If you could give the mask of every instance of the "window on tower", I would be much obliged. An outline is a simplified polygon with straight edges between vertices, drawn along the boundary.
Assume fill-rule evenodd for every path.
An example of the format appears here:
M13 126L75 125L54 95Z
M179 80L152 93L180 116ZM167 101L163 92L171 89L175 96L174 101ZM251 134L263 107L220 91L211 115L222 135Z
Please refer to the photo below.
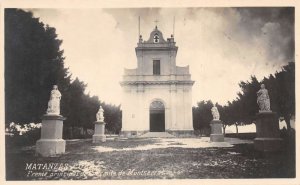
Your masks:
M153 74L156 75L160 75L160 60L154 60L153 63Z
M153 40L154 38L154 43L159 43L159 35L157 33L155 34Z

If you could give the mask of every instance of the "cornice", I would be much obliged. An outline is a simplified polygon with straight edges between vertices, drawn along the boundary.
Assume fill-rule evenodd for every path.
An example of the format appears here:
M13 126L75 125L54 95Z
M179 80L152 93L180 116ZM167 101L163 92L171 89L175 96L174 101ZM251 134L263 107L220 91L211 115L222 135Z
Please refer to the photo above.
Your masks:
M195 81L189 80L185 80L187 81L122 81L120 82L121 86L130 85L169 85L174 84L187 85L191 85L191 86L193 85Z

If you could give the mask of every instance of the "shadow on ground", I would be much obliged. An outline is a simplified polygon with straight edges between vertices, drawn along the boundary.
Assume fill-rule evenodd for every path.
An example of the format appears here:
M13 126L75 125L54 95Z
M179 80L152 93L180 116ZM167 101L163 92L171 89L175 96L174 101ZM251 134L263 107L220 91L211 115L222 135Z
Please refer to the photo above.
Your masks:
M290 178L295 177L295 157L294 152L287 149L283 151L275 153L265 154L254 151L253 144L237 144L232 147L204 148L182 148L181 142L175 142L167 148L156 148L144 150L124 150L127 148L132 148L139 147L151 144L158 144L162 141L159 139L141 139L108 140L106 143L96 144L92 144L91 139L67 141L66 153L60 156L43 158L35 155L35 146L14 148L11 146L6 148L6 174L7 180L39 180L72 179L189 179L218 178ZM117 151L101 152L93 149L98 146L117 149Z

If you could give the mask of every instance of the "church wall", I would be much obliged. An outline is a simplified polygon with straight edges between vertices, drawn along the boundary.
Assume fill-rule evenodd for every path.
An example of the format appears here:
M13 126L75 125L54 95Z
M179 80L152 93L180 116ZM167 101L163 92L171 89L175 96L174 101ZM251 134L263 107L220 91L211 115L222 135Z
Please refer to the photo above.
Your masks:
M172 130L193 130L192 117L192 104L191 93L191 89L189 86L179 85L178 84L176 95L176 116L174 124L174 128L173 126Z
M138 57L138 68L139 74L148 75L153 75L153 60L160 60L160 63L161 75L169 75L171 72L170 66L171 60L171 56L170 58L171 52L161 51L139 51L143 53L143 57Z
M149 115L150 111L150 105L153 101L158 100L163 102L165 107L165 126L166 130L193 130L192 123L192 104L190 87L186 87L178 85L171 90L171 85L147 85L146 87L142 88L137 92L138 87L134 86L131 91L125 91L122 104L122 131L149 131L150 125L150 119ZM187 90L182 89L186 88Z

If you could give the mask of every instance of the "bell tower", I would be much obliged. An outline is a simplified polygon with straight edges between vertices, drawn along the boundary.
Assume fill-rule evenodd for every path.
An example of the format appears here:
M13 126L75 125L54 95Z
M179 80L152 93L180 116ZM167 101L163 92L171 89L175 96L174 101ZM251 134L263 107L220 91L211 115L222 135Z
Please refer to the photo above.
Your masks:
M141 36L139 40L138 45L135 49L138 62L138 67L137 69L139 74L144 75L166 75L175 74L176 65L175 60L176 62L176 56L178 48L175 44L173 36L172 36L166 40L164 38L162 32L158 30L157 25L150 34L150 36L147 41L143 41Z

